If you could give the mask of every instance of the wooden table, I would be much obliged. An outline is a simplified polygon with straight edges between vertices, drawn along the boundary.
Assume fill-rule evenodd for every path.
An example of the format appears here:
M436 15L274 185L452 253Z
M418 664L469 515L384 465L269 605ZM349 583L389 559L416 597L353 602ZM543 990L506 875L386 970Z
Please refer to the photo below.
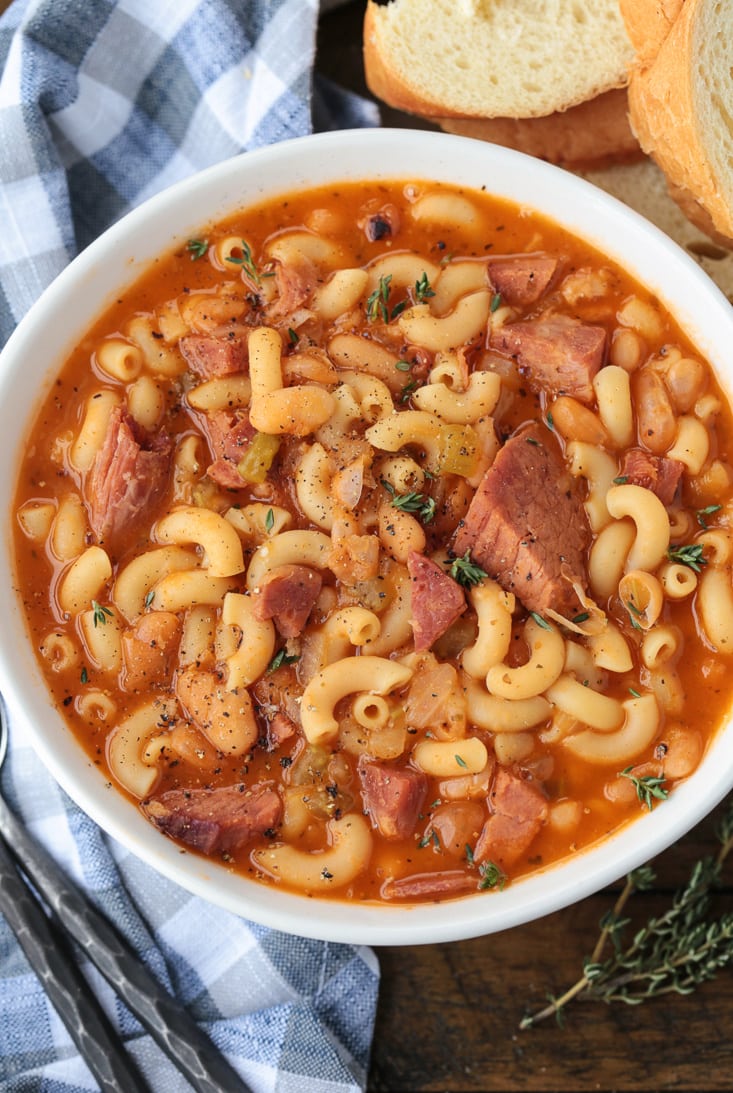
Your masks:
M450 944L378 950L382 979L368 1088L370 1093L426 1091L562 1091L733 1090L733 977L727 971L689 997L672 995L633 1007L576 1002L567 1011L563 1028L553 1020L528 1031L519 1031L521 1017L544 1006L548 994L560 994L575 981L596 942L600 917L613 905L614 893L606 891L535 923L488 937ZM362 0L355 0L321 17L317 68L340 84L366 95L361 53ZM718 850L715 828L718 812L655 863L658 879L651 891L633 896L630 911L640 924L665 909L676 886L685 882L695 859ZM381 113L384 125L433 127L384 106ZM733 905L729 886L720 895L721 907Z

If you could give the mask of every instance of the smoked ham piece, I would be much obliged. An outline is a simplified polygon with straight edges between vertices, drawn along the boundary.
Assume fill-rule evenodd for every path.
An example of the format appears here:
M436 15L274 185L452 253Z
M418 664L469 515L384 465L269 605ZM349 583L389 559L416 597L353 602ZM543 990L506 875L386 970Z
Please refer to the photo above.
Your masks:
M532 422L518 431L506 442L485 474L454 539L453 553L460 558L469 550L471 559L507 591L514 593L527 609L541 614L550 609L566 618L572 618L585 609L577 589L585 595L587 582L584 553L590 539L586 516L576 482L565 466L556 440L551 430Z
M527 850L540 830L548 815L548 806L546 798L536 786L499 766L489 798L492 814L485 823L473 852L475 861L480 863L489 860L504 869L514 864Z
M256 435L256 431L250 423L247 409L237 408L235 411L219 410L200 416L214 459L213 463L207 468L207 475L224 488L241 489L248 485L239 473L238 465Z
M180 339L179 348L190 370L205 380L244 371L247 367L248 361L246 346L238 339L212 335L187 335Z
M500 294L503 302L515 307L527 307L537 302L547 289L555 276L558 268L558 259L546 255L530 254L501 257L490 260L488 264L489 277L494 291Z
M427 873L408 875L397 879L391 878L382 886L381 894L384 899L390 900L394 899L435 900L457 896L476 888L476 878L470 874L456 870L447 870L434 873Z
M491 348L515 358L520 374L526 378L530 387L554 396L562 394L571 396L586 404L592 403L595 397L592 380L604 362L607 335L603 327L585 324L569 316L556 315L538 319L505 324L491 334L490 341Z
M254 836L266 834L274 829L280 820L282 808L280 798L272 785L258 784L250 788L244 782L233 786L197 789L176 789L168 791L143 803L142 808L148 818L163 832L206 854L229 851L251 840Z
M261 621L272 619L281 635L286 638L295 637L302 632L322 587L322 579L319 572L309 567L295 564L287 564L276 567L264 576L253 595L253 612L256 618Z
M398 769L374 762L362 761L359 766L359 776L361 781L364 810L370 817L373 825L385 839L407 838L414 830L427 788L427 777L420 772L409 768Z
M466 609L466 600L461 588L436 562L415 551L411 551L408 556L407 566L411 584L412 614L412 625L414 636L414 647L417 652L428 650L446 631Z
M672 504L680 478L685 466L678 460L657 456L640 449L631 449L625 453L619 476L631 484L637 485L652 490L665 506Z
M116 407L111 413L104 441L93 462L85 482L85 492L91 527L99 542L105 543L122 531L135 524L162 495L168 482L171 451L170 439L163 432L156 435L146 433L122 407Z

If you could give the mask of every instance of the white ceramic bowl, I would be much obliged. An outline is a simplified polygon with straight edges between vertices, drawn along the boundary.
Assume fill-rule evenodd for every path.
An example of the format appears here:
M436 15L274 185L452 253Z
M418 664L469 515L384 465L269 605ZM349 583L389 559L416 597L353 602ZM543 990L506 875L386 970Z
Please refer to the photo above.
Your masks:
M674 243L625 206L571 174L506 149L443 134L396 130L362 130L332 133L284 143L226 161L153 198L108 231L71 264L42 297L16 331L0 358L0 434L6 455L0 475L0 510L4 515L0 564L8 575L14 571L9 532L13 488L22 441L39 404L72 346L105 308L155 257L193 236L203 221L221 218L266 196L346 179L423 178L480 187L539 210L610 256L656 293L716 370L726 392L733 392L733 308L697 265ZM288 894L231 874L214 862L186 853L156 830L92 767L48 698L10 578L0 588L0 685L12 716L58 782L101 827L161 873L195 893L234 912L285 931L328 940L386 945L450 941L500 931L559 909L605 886L666 848L699 821L733 786L733 725L718 734L699 769L660 807L576 858L512 884L505 891L474 895L448 904L411 907L346 904Z

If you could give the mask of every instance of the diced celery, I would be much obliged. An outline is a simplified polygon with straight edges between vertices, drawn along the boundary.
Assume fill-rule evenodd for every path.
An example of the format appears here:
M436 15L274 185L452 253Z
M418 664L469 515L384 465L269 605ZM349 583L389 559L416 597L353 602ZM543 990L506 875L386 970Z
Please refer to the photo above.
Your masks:
M265 481L281 443L281 438L269 434L257 433L237 466L238 471L243 481L254 484L260 484Z
M447 474L454 474L465 477L472 475L476 471L479 460L479 439L474 429L470 425L446 424L441 427L441 440L440 473Z

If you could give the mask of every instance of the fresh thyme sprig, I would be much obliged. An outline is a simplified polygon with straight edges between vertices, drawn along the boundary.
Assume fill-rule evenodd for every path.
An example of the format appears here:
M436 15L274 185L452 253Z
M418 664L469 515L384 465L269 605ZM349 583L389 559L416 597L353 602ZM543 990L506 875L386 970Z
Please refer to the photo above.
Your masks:
M701 567L708 564L702 553L704 548L703 544L688 544L676 547L672 547L667 550L667 557L669 561L687 566L697 572L701 572Z
M421 276L415 283L415 300L420 303L436 295L431 286L426 272L423 272Z
M189 239L186 245L186 250L189 252L191 260L194 261L201 259L207 252L209 244L207 239L197 239Z
M723 864L733 848L733 802L732 798L718 831L721 846L717 856L704 858L695 863L686 885L677 891L669 908L662 915L652 917L624 946L624 932L630 920L621 916L633 892L649 889L656 878L648 865L630 873L613 909L601 920L601 931L592 955L584 962L583 972L575 984L537 1013L524 1017L519 1026L525 1030L554 1015L559 1020L569 1002L581 996L587 1000L637 1005L649 999L671 993L688 994L733 962L733 912L727 912L716 918L710 916L712 892L719 882ZM603 961L602 957L609 940L614 951Z
M391 288L392 274L380 277L378 287L374 289L367 299L366 306L367 318L369 322L374 322L380 319L386 324L392 319L396 318L407 306L407 301L400 302L390 308L389 299Z
M101 625L106 625L108 617L113 618L113 611L109 608L99 603L94 598L91 602L91 606L93 614L93 624L95 628Z
M413 491L399 495L393 486L386 480L382 478L381 483L390 495L390 505L397 509L414 515L426 524L434 520L436 509L436 501L428 495Z
M273 272L261 272L257 269L251 249L249 245L245 240L241 240L241 247L242 253L241 257L233 256L227 256L226 261L232 264L241 266L253 284L259 288L262 284L262 278L275 276Z
M723 507L719 504L712 504L697 511L696 515L698 523L706 530L710 527L705 518L706 516L715 514Z
M506 874L492 861L484 861L479 866L479 873L480 877L479 886L479 890L483 890L495 888L503 890L507 880Z
M477 564L472 561L470 557L470 552L468 549L463 556L455 558L449 566L449 573L452 578L465 587L470 587L478 584L489 575Z
M638 799L650 812L653 807L653 800L667 800L670 791L664 787L665 778L651 775L638 777L632 774L633 767L629 766L619 773L620 777L626 778L634 785ZM639 697L638 692L632 692L635 697Z

